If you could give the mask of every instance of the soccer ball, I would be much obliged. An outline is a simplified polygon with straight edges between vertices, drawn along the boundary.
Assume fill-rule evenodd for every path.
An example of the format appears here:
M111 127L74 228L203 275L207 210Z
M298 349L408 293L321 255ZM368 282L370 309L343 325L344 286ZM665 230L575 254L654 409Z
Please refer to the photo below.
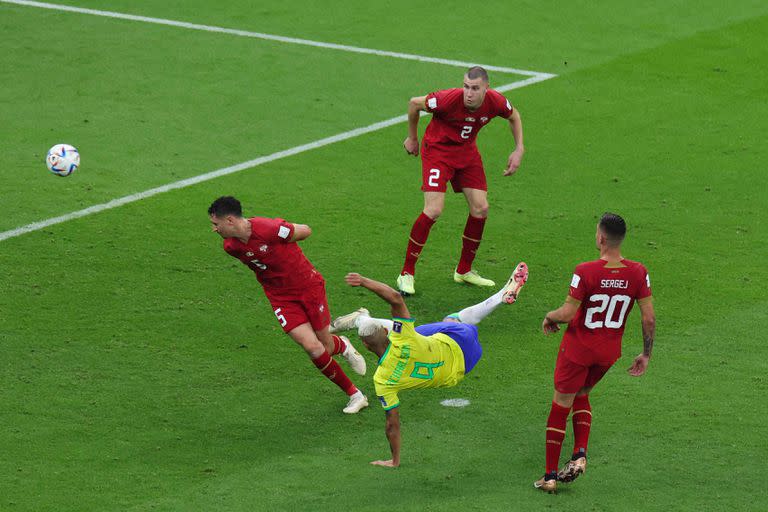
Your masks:
M46 159L47 169L58 176L65 177L73 173L80 166L80 154L76 148L67 144L57 144L50 148L47 154Z

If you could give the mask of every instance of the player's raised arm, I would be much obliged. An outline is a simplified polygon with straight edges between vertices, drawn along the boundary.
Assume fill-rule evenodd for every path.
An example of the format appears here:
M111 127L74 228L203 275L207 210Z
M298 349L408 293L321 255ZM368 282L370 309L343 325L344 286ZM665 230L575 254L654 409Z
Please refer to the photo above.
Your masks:
M390 304L393 317L404 318L410 318L410 313L400 293L389 286L385 284L365 277L357 273L349 273L345 278L346 283L351 286L362 286L370 290L375 293L384 300Z
M647 300L643 300L638 302L641 312L641 319L643 338L643 352L637 356L628 370L628 373L633 376L640 376L644 374L647 368L652 351L655 335L655 314L652 302L649 297Z
M548 334L559 331L559 323L567 323L574 318L581 303L569 296L561 307L546 314L542 323L542 327L544 334Z
M386 422L385 431L390 445L392 457L390 460L382 460L372 461L370 464L387 467L398 467L400 463L400 450L401 442L400 433L399 410L397 407L386 411Z
M312 230L308 225L300 224L293 224L294 229L291 237L289 241L294 242L306 239L312 234Z
M515 150L510 154L506 168L504 170L504 176L508 176L514 174L520 166L524 152L523 135L523 130L521 118L518 109L513 109L511 114L508 119L515 143Z
M417 157L419 153L418 128L418 124L420 117L420 112L427 109L426 100L427 96L420 96L411 98L408 105L408 135L403 144L404 147L407 153Z

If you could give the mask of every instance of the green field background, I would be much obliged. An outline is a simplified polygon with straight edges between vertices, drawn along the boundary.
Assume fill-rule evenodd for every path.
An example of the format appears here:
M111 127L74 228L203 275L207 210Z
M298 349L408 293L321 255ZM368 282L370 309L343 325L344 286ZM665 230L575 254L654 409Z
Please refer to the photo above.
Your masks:
M195 2L80 1L78 6L551 73L557 78L505 93L522 114L527 151L520 171L510 179L500 176L513 142L504 122L492 122L478 138L489 180L490 215L475 267L501 284L520 259L528 262L532 274L518 304L496 311L480 328L484 359L459 387L402 395L403 461L392 472L367 464L389 453L377 404L353 417L341 414L345 399L282 333L253 275L221 250L221 240L211 231L205 209L218 195L235 194L251 215L282 216L314 228L301 247L326 278L332 314L341 314L364 305L381 317L388 309L371 295L344 285L343 274L354 270L393 284L402 262L408 232L422 205L419 162L402 151L405 123L245 171L0 242L0 511L525 510L764 510L757 474L766 457L765 347L768 180L765 173L768 106L768 6L763 2L561 2L414 3ZM409 97L460 84L462 69L0 3L0 136L4 150L0 232L402 115ZM637 312L632 314L625 336L625 355L592 394L593 422L588 473L556 495L539 494L530 484L543 473L545 424L552 392L552 372L559 338L540 334L541 317L563 301L574 265L595 256L594 225L605 210L619 211L630 224L623 255L646 263L653 283L658 322L656 347L647 375L634 380L624 370L642 346ZM487 297L487 291L452 283L466 211L462 197L451 195L418 264L417 295L407 301L418 322L429 322ZM67 179L56 178L44 169L45 150L58 141L77 145L83 167ZM438 401L455 396L472 400L466 409L443 408ZM373 398L371 375L352 379ZM491 72L493 85L525 78Z

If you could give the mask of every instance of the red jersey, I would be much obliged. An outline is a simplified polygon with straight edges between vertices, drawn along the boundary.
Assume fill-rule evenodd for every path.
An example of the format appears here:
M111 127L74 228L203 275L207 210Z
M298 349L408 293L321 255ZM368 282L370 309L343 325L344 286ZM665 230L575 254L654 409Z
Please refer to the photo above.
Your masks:
M242 243L238 238L226 238L223 243L224 250L232 256L239 259L252 270L263 287L268 299L288 299L302 296L306 289L314 283L324 284L323 278L305 256L297 243L289 241L294 231L294 225L279 218L274 219L259 217L247 219L251 225L251 235L247 243Z
M635 300L641 301L651 296L650 280L646 269L641 263L623 259L620 263L610 264L600 258L599 260L579 264L574 272L569 292L569 297L581 303L576 315L569 323L561 344L561 349L570 360L583 366L600 365L611 366L621 355L621 343L627 317L633 306Z
M442 149L464 148L468 147L477 148L475 143L478 131L496 116L507 118L513 113L513 108L509 102L503 95L492 89L488 89L483 102L477 110L473 111L468 110L464 104L463 97L463 89L457 88L434 92L427 95L426 99L427 111L434 114L427 127L422 144L424 148L437 145Z

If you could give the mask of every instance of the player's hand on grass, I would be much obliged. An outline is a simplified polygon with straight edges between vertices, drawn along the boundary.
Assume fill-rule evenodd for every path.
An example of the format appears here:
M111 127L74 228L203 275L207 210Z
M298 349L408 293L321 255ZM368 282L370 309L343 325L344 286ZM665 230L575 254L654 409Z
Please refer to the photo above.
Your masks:
M378 466L395 468L399 466L399 464L395 464L392 459L388 460L379 460L373 461L369 464L373 465Z
M409 136L404 141L403 145L407 153L414 156L418 156L419 152L419 142L417 138L413 138Z
M361 286L363 281L364 277L357 273L348 273L345 277L345 281L348 285L353 286Z
M518 169L521 164L522 158L522 154L517 151L513 151L510 155L508 159L508 163L504 171L503 175L508 176L514 174Z
M639 354L634 360L632 365L627 370L630 375L638 377L644 374L646 370L648 365L649 357L643 354Z
M560 330L559 324L550 320L546 315L542 323L542 329L545 335L556 332Z

